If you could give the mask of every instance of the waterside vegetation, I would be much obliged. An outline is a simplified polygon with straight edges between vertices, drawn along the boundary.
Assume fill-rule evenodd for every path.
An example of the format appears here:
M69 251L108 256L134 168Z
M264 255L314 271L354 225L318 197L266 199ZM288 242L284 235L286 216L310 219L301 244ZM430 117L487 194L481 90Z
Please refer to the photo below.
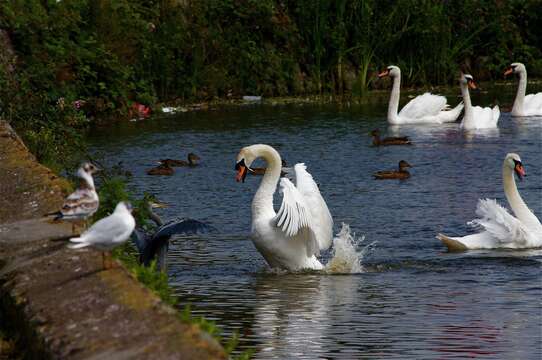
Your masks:
M155 200L152 195L146 194L140 199L135 198L126 187L128 178L120 165L110 168L103 168L101 173L98 177L99 196L101 201L99 209L92 219L96 221L112 213L117 203L121 201L130 201L134 208L133 214L138 226L143 228L151 226L149 219L148 201ZM133 275L138 280L169 305L179 307L178 300L169 284L167 273L157 270L156 261L152 261L150 266L144 266L138 262L137 248L129 241L113 250L113 257L120 261ZM226 339L222 334L222 329L213 321L208 320L202 316L193 316L189 303L179 312L178 316L183 322L196 325L220 342L228 354L237 353L232 358L241 360L250 358L253 350L238 351L239 337L237 333Z
M84 133L90 121L130 116L133 103L149 105L238 98L243 95L286 96L329 94L364 96L368 90L384 86L372 76L384 66L394 63L403 69L403 83L406 87L449 84L455 81L460 64L479 80L500 79L505 66L514 60L527 64L531 77L542 76L542 11L540 1L456 0L441 2L418 0L294 1L212 0L203 2L186 0L137 1L119 0L64 0L60 1L12 0L0 4L0 33L4 49L0 64L0 116L11 122L40 161L58 170L75 165L77 154L84 152Z

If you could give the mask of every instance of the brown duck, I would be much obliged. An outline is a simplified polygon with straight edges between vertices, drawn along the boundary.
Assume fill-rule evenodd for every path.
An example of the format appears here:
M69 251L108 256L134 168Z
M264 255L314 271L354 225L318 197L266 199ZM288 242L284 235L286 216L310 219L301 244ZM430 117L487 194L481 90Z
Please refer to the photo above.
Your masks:
M406 179L410 177L410 173L405 169L411 167L411 165L407 162L403 160L402 159L399 163L399 170L397 171L379 171L373 174L376 180L377 179Z
M158 161L162 164L171 167L178 167L185 166L194 167L198 165L197 162L200 158L200 157L193 153L189 153L187 157L188 161L172 159L163 159Z
M147 173L149 175L166 175L170 176L174 174L174 169L170 166L164 163L161 163L161 164L155 167L148 170Z
M403 137L388 137L381 139L380 136L380 130L378 129L374 129L370 134L373 138L372 146L377 146L400 145L411 145L411 142L409 138L405 136Z

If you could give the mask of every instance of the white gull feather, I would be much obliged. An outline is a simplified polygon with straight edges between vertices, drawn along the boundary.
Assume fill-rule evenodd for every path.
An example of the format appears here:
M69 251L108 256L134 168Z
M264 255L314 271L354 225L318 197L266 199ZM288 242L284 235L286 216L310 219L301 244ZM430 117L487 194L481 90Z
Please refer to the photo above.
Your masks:
M69 239L75 244L70 244L70 248L75 249L91 246L101 250L109 250L123 243L129 238L135 227L135 220L131 213L131 206L123 201L117 204L114 212L110 215L96 222L86 231L78 237Z

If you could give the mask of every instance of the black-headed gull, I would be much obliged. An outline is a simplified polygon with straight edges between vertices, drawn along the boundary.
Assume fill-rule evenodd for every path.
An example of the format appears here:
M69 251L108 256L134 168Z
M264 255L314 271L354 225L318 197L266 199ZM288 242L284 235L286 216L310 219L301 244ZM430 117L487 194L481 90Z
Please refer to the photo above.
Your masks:
M97 167L90 163L86 162L81 165L76 174L81 178L80 186L66 198L61 209L54 213L46 214L49 215L55 215L54 220L63 220L74 221L85 220L96 212L99 206L99 198L95 188L94 181L92 175L99 170Z
M123 243L129 238L135 227L135 220L131 214L132 210L131 204L127 202L119 202L112 214L96 222L86 231L78 237L69 239L73 244L68 245L70 248L75 249L91 246L103 251L103 265L105 269L111 267L106 265L106 251L109 258L109 251L115 247Z

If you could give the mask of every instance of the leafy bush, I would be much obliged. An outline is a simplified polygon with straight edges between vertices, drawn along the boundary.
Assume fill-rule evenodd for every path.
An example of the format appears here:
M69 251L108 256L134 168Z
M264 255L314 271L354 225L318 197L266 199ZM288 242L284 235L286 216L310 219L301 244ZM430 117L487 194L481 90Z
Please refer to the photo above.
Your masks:
M455 83L459 68L464 67L480 80L501 79L504 66L513 61L524 61L531 75L542 76L542 13L539 0L461 0L439 1L411 0L318 0L210 0L206 1L82 0L11 0L0 2L0 29L8 34L17 56L14 74L0 68L0 115L8 119L23 136L40 160L57 168L70 165L69 155L84 150L83 138L88 122L129 115L130 104L137 102L152 106L157 102L207 100L219 97L227 98L250 94L268 96L355 92L363 96L368 89L382 85L373 81L376 70L393 63L403 67L403 84L420 86ZM73 103L82 99L85 105L75 110Z

